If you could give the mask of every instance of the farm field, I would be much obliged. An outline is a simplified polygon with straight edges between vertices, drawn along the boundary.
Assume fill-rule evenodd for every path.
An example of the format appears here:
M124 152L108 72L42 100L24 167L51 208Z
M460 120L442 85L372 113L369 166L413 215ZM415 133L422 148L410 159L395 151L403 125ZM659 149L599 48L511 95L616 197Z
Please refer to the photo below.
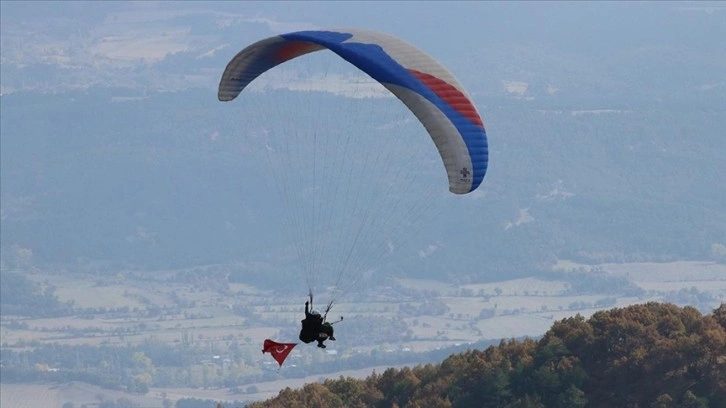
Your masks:
M121 398L129 400L143 408L163 408L165 399L174 402L182 398L208 399L222 402L262 400L276 396L281 390L287 387L296 388L301 387L305 384L322 380L326 378L336 378L341 376L355 378L364 378L375 372L380 373L390 367L384 366L379 366L356 370L345 370L321 376L311 376L300 378L262 382L254 384L257 393L232 393L226 389L168 388L152 388L145 396L133 395L120 391L115 391L79 382L72 382L63 384L47 383L9 384L0 382L0 406L7 408L61 408L65 402L73 402L75 406L84 405L93 406L104 400L117 401Z
M345 321L335 328L337 340L322 354L318 348L301 345L294 350L280 374L272 374L278 367L268 355L259 352L265 338L296 342L305 297L293 294L280 295L242 284L230 284L222 289L200 288L190 284L133 280L131 276L99 279L90 277L35 273L27 275L41 285L54 287L58 300L71 303L79 312L73 316L34 318L2 314L0 333L3 349L20 351L47 344L127 347L151 341L172 346L189 343L208 348L209 353L189 369L199 376L213 360L227 358L224 351L234 343L243 368L238 387L150 387L148 393L141 395L109 390L81 382L20 384L0 382L2 408L61 407L64 402L73 402L77 405L98 403L100 399L128 398L143 407L162 407L164 399L195 398L231 401L264 399L277 394L284 387L297 387L307 382L344 375L364 377L374 370L383 371L380 360L367 368L331 370L323 373L286 379L284 369L304 373L313 365L321 363L339 365L352 358L372 353L389 353L395 357L410 352L419 353L486 340L541 335L557 320L579 314L587 318L598 310L652 301L663 301L697 306L702 312L708 312L726 300L726 265L700 262L582 265L560 261L550 276L477 284L455 285L428 280L402 279L370 296L370 301L353 301L337 304L334 315L345 315ZM567 278L562 271L576 271L598 285L613 277L625 290L593 287ZM244 372L251 376L265 374L264 381L244 381ZM379 332L391 333L370 342L369 336ZM401 292L400 299L389 294ZM50 361L46 369L54 369Z
M533 277L508 281L457 286L429 280L403 279L396 281L401 289L414 294L402 301L373 299L369 302L336 304L335 314L346 316L346 326L362 318L402 318L413 332L409 339L398 341L400 346L420 350L456 343L521 336L538 336L557 319L579 313L586 317L602 308L648 301L677 301L678 291L693 291L710 296L712 308L722 301L726 288L726 265L702 262L647 263L584 265L561 261L554 270L596 269L605 274L623 277L644 291L641 296L589 293L585 294L568 291L569 282ZM209 290L196 289L191 285L133 281L127 277L105 280L37 274L28 277L53 287L60 302L72 302L75 308L105 308L108 313L32 319L3 315L0 331L5 346L35 341L71 345L84 344L95 345L134 344L150 338L169 343L179 342L184 334L191 334L201 340L235 339L256 349L263 339L280 335L280 328L293 330L301 320L304 296L281 296L241 284L231 284L225 293ZM429 313L420 305L432 300L443 306L435 313ZM149 316L149 309L166 309L161 316ZM19 319L23 321L22 327L6 324ZM235 305L245 307L245 312L233 311ZM339 329L345 333L345 324Z

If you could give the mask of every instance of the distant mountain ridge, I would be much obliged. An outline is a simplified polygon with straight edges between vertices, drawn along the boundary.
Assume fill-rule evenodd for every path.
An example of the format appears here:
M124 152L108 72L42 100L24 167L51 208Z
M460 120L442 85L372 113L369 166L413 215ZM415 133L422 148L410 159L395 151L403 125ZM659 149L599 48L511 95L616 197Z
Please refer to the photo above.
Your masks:
M19 18L3 3L2 70L2 261L7 267L24 262L30 250L35 262L73 264L84 258L143 268L179 267L246 260L267 262L273 270L285 270L285 227L275 223L274 203L256 193L266 186L255 176L256 154L241 141L223 138L210 143L214 134L231 135L241 124L241 117L215 100L216 81L235 50L280 28L274 20L228 10L169 11L168 6L147 10L90 8L83 22L55 19L52 5L43 21ZM725 171L726 82L715 42L689 46L715 21L711 15L665 8L651 24L660 27L679 15L681 27L693 28L690 37L661 45L657 38L636 37L629 47L621 38L612 40L622 47L586 48L587 39L556 43L561 34L555 27L537 42L500 29L501 41L492 40L476 51L458 54L436 41L418 44L448 64L474 96L485 121L490 139L490 169L480 191L460 203L468 221L454 224L441 217L410 236L411 251L387 262L392 273L480 280L525 275L548 269L556 259L576 259L582 262L691 259L723 260L726 241L725 189L720 188ZM426 258L416 255L433 244L438 249ZM343 97L331 95L324 103L333 106ZM300 23L281 27L299 29L316 25ZM504 9L492 8L493 14L510 15ZM636 6L634 14L649 12Z

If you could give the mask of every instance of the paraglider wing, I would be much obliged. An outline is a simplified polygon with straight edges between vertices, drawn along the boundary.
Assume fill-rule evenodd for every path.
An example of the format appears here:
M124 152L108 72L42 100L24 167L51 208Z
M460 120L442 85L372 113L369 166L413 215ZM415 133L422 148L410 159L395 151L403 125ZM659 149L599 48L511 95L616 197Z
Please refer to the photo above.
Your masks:
M292 350L298 343L279 343L274 341L270 339L265 339L263 345L262 353L270 353L274 359L278 362L279 366L281 366L289 354Z
M219 85L218 94L219 101L230 101L236 98L249 83L266 71L286 61L312 52L329 49L383 85L407 106L425 127L437 147L448 175L450 191L457 194L466 194L476 189L483 180L488 165L488 149L486 133L482 119L467 93L455 77L442 65L430 56L405 41L386 34L363 30L331 30L327 31L303 31L274 36L250 45L237 54L228 64Z

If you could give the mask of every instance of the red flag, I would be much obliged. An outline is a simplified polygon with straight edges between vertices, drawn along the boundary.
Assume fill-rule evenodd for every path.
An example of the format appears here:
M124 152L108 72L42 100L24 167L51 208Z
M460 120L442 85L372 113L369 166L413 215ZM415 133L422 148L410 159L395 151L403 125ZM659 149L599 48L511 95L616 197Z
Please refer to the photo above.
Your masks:
M297 344L298 343L279 343L269 339L264 340L263 348L262 352L264 353L269 352L272 356L278 363L281 366L288 355Z

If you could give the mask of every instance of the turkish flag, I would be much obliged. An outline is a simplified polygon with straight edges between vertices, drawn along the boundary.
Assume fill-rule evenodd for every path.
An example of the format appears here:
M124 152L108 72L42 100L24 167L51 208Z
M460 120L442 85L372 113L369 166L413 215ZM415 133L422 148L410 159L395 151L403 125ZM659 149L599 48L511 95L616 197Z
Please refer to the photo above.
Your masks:
M264 340L263 348L262 352L264 353L269 352L272 356L278 363L281 366L288 355L297 344L298 343L279 343L269 339Z

